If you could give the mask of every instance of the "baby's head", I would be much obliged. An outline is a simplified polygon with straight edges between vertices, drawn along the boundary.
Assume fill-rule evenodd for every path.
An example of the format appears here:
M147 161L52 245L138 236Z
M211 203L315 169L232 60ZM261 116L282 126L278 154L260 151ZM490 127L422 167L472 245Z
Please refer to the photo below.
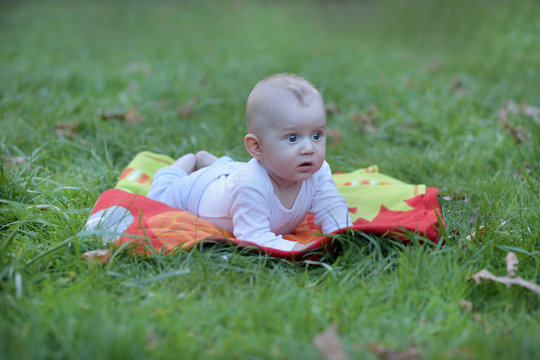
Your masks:
M324 112L324 103L321 95L312 83L297 75L286 73L282 73L270 76L258 82L250 93L247 101L246 112L247 127L248 133L258 134L257 130L275 119L276 112L283 108L282 99L293 96L297 101L299 105L304 107L319 106Z
M326 140L326 116L324 104L322 97L312 84L303 78L292 74L277 74L259 81L249 95L246 108L247 129L248 133L245 138L245 144L248 151L251 155L259 160L269 173L273 180L282 179L295 182L309 178L314 173L319 170L324 161Z

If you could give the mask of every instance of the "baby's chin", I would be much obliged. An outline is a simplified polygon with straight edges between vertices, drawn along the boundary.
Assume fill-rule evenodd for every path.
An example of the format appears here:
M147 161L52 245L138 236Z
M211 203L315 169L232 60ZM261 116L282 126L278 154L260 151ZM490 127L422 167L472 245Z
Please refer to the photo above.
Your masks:
M314 168L309 171L303 171L298 173L297 176L297 181L303 181L307 180L313 176L320 168L312 167Z

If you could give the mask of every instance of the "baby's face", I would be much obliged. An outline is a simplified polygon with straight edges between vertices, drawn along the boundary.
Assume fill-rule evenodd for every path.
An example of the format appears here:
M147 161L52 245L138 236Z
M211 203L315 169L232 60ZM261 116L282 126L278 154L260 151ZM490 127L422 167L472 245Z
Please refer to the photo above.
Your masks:
M265 114L267 120L259 127L258 136L261 148L261 154L259 160L265 168L274 182L280 186L286 187L307 179L320 169L325 159L326 143L326 115L323 103L318 99L307 106L301 106L293 96L285 96L279 100L279 106L275 106Z

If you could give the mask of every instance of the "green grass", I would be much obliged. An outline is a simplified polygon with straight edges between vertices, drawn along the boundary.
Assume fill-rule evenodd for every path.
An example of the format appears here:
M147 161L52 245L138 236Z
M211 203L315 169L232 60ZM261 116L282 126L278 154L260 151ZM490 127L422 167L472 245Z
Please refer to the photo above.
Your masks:
M56 358L286 358L321 359L312 339L335 321L345 350L353 358L377 358L369 349L373 343L402 352L416 344L425 359L454 358L534 358L540 351L540 297L526 289L491 283L474 284L466 278L483 268L504 276L506 252L514 250L520 261L517 276L540 283L540 121L521 112L508 116L509 129L517 129L529 139L519 144L499 118L499 111L510 101L540 107L540 7L537 1L358 1L302 1L298 2L226 1L217 2L63 1L11 1L0 3L0 352L2 358L25 359ZM443 218L447 226L446 243L432 248L420 245L404 246L365 233L339 237L340 249L322 259L324 264L294 264L221 246L147 260L119 253L107 266L92 265L80 259L80 253L100 246L98 238L78 235L100 193L114 186L123 168L138 151L149 150L175 156L201 149L247 161L243 145L245 100L255 82L266 75L283 71L300 73L318 86L327 102L342 109L329 115L328 126L343 133L339 143L329 144L327 158L334 171L347 171L377 163L383 173L411 183L440 187ZM132 128L119 120L102 121L102 112L134 106L145 120ZM355 113L366 113L375 105L376 132L367 133L352 120ZM80 124L72 138L56 134L57 123ZM192 118L180 118L176 109L197 96ZM483 225L489 228L480 240L463 246L463 239ZM462 299L474 303L471 314L458 305ZM24 163L12 164L14 157L24 157Z

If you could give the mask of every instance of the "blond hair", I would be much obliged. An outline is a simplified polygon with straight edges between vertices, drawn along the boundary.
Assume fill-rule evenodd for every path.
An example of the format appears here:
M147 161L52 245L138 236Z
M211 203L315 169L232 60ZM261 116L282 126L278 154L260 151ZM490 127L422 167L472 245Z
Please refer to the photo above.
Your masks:
M268 93L271 90L276 90L278 91L285 90L291 93L298 101L301 106L311 106L312 103L318 101L323 105L323 100L321 95L314 85L304 78L295 74L287 73L281 73L269 76L259 81L252 90L248 97L246 108L246 119L248 128L248 132L253 132L254 128L254 120L261 111L267 106L271 106L273 100Z

